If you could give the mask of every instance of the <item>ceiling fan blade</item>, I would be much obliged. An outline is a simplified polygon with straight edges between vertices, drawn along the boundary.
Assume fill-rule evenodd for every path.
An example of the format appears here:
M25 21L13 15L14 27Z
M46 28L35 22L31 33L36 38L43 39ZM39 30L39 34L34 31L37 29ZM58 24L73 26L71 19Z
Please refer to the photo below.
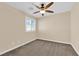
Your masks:
M39 12L41 11L37 11L32 14L40 13Z
M50 13L54 13L54 11L48 10L44 11Z
M54 2L51 2L47 5L46 5L45 9L49 8L53 3L54 5Z
M40 7L34 4L33 4L36 8L41 9Z

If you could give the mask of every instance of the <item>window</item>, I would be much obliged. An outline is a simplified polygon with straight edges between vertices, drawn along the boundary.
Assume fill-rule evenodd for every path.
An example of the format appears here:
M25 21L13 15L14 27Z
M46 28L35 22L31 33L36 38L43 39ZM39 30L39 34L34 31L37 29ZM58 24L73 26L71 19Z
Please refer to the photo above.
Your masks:
M26 32L31 32L36 30L36 20L32 18L26 18L25 21L25 26Z

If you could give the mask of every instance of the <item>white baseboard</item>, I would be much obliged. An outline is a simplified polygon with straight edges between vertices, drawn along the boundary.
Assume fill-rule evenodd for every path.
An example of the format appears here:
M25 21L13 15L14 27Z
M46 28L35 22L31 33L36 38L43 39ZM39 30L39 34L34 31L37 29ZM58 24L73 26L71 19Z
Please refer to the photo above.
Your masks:
M0 55L4 54L17 48L29 43L37 39L33 39L33 40L28 41L19 45L16 46L12 48L2 52L1 54L0 52ZM66 44L70 44L74 49L77 53L79 56L79 53L76 48L75 48L73 44L64 42L52 40L41 38L38 39L49 41L62 43Z
M39 39L48 41L57 42L65 44L71 44L69 43L60 41L54 40L47 39L43 38L39 38Z
M16 46L10 49L6 50L1 53L0 54L1 55L13 50L20 47L33 41L37 39L33 39L31 40L26 42Z
M73 44L71 42L71 45L75 51L78 55L79 57L79 51L77 51L77 50Z

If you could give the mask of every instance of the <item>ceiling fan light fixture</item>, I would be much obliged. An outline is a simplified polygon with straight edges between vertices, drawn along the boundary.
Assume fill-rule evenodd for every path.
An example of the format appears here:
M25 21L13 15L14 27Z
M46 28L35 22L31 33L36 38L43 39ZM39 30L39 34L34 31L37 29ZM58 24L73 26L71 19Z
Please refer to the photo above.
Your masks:
M40 13L43 14L45 13L45 10L41 10Z

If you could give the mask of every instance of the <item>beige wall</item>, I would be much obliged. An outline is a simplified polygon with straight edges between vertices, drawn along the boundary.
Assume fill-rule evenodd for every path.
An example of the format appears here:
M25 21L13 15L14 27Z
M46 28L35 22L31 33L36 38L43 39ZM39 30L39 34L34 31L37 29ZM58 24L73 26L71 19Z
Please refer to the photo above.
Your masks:
M79 3L76 3L76 4L73 8L71 12L71 41L72 45L78 54L79 54Z
M51 16L46 17L42 19L38 19L38 28L39 26L38 34L38 38L43 39L54 41L58 42L67 43L69 44L70 42L70 12L64 12L66 13L62 13Z
M5 3L0 3L0 53L1 53L7 50L22 44L26 42L28 42L32 40L34 40L36 35L35 36L35 32L31 32L29 33L25 32L25 22L24 24L25 17L28 17L26 15L17 10L16 9L4 4Z

